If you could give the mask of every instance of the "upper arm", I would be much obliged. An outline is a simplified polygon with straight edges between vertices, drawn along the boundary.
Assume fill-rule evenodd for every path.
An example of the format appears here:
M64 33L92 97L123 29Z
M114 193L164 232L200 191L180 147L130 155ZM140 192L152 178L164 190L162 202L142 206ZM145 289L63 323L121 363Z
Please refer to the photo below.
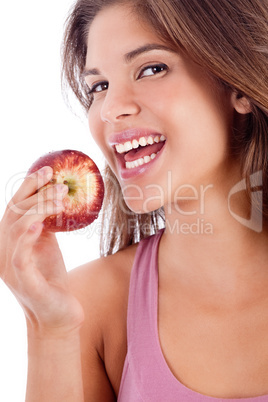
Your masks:
M86 266L78 268L69 272L69 281L71 290L83 307L85 315L85 320L81 330L81 353L83 380L85 402L112 402L116 401L116 396L106 372L105 365L102 358L103 342L102 323L105 318L105 294L103 294L105 285L102 280L98 271L98 266L99 262L94 262Z

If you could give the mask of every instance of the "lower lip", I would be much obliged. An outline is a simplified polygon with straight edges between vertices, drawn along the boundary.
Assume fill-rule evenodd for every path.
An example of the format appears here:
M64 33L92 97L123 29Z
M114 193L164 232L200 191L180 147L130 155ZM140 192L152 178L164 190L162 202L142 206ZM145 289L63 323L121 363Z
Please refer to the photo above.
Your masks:
M165 143L164 145L158 153L154 159L153 159L149 162L137 167L128 169L125 165L125 160L117 155L117 162L119 169L120 176L122 180L126 180L131 179L137 176L139 176L145 174L150 170L152 169L152 168L161 156L162 153L165 147Z

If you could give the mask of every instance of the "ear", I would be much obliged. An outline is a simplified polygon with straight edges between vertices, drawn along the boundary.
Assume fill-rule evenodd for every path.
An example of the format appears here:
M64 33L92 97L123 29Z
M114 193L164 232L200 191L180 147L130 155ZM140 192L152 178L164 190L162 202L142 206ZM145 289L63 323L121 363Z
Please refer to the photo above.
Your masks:
M231 101L234 108L238 113L243 114L247 114L253 111L249 100L243 95L239 92L235 91L233 91L231 95Z

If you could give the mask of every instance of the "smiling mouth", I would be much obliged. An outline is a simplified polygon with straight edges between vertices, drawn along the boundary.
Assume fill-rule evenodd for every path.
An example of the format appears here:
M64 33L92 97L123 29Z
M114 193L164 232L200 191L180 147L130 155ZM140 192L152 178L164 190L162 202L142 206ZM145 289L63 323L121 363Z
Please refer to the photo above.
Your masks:
M117 155L124 165L126 169L133 169L148 163L152 161L162 149L166 141L166 137L162 135L149 135L151 136L146 136L123 143L118 144L114 145Z

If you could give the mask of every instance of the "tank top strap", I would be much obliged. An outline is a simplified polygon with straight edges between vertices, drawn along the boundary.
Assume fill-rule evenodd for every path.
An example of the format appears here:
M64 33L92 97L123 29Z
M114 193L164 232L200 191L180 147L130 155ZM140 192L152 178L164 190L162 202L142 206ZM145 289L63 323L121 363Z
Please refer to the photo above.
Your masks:
M129 292L127 332L128 340L128 364L137 388L144 401L178 401L178 393L173 390L179 391L179 385L176 379L168 369L167 371L166 362L162 354L158 334L158 249L163 230L161 230L155 235L147 238L141 241L137 249L134 264L132 269Z
M158 331L157 324L158 300L158 247L162 231L155 235L142 240L137 249L134 264L132 268L129 291L128 314L128 334L129 350L134 358L139 353L143 360L144 352L138 352L142 341L143 349L148 344L148 350L152 351L152 339Z

